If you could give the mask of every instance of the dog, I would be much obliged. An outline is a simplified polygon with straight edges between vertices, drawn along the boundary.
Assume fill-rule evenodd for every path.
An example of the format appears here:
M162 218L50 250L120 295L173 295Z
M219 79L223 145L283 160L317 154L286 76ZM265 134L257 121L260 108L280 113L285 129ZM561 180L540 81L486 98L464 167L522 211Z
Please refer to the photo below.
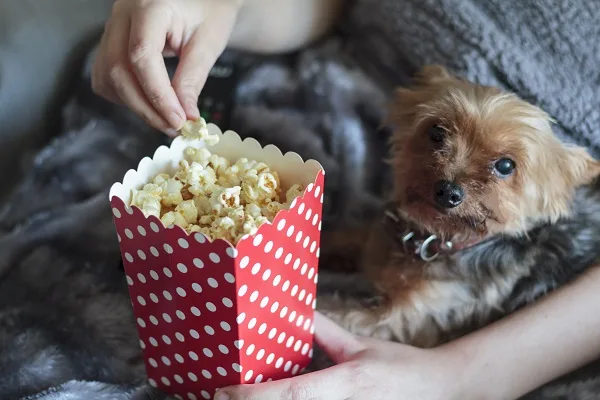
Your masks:
M552 133L552 120L545 112L514 95L496 88L479 85L454 76L441 66L429 66L420 71L412 87L396 89L388 119L394 129L391 141L391 163L393 179L390 201L369 232L364 251L363 271L373 283L380 299L375 305L361 306L346 303L337 298L322 298L319 309L354 334L401 342L420 347L433 347L477 329L536 300L580 275L600 259L600 185L597 178L600 173L600 164L583 148L563 143ZM361 241L351 234L353 243Z

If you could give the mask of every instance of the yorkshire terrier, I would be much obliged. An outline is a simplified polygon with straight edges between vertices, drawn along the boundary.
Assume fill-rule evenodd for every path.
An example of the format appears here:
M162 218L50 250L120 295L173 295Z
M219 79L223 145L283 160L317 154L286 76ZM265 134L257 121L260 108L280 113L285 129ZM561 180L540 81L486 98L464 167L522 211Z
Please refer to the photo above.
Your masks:
M592 158L584 148L563 144L552 132L550 118L545 112L514 95L492 87L481 86L453 76L440 66L430 66L422 70L413 87L396 90L388 118L394 129L391 144L391 162L394 180L390 202L381 219L375 222L364 252L364 271L373 282L382 300L373 307L352 307L334 299L321 299L320 310L356 334L401 342L423 347L432 347L478 328L533 301L573 279L600 260L600 185L596 178L600 173L600 163Z

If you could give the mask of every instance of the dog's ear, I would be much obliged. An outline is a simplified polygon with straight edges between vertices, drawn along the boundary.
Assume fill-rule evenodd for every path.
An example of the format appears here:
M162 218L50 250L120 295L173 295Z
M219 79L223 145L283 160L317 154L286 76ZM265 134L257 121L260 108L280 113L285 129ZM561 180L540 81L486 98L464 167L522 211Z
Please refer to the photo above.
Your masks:
M563 166L567 175L568 182L574 187L589 184L600 175L600 161L593 158L585 148L574 146L568 146L566 149L566 156L564 159Z

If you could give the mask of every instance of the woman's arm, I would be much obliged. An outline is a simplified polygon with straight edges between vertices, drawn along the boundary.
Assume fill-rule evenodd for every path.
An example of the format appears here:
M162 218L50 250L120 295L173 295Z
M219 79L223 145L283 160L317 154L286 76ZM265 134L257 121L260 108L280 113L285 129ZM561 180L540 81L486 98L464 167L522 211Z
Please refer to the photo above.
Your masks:
M502 320L445 346L444 350L450 353L462 370L461 385L464 389L463 398L486 399L514 399L564 374L572 371L600 357L600 268L596 267L569 285L558 290L533 305L513 314Z
M453 400L476 399L508 400L517 398L549 381L588 363L600 357L600 269L594 268L570 285L560 289L537 303L483 329L448 344L432 349L421 349L400 344L353 336L322 316L316 315L316 341L338 365L325 370L289 379L255 385L243 385L222 389L215 398L219 400L286 400L362 400L366 399L393 400L400 398L426 400Z
M263 53L281 53L299 49L324 35L333 25L340 13L343 5L343 0L243 0L229 43L230 47Z

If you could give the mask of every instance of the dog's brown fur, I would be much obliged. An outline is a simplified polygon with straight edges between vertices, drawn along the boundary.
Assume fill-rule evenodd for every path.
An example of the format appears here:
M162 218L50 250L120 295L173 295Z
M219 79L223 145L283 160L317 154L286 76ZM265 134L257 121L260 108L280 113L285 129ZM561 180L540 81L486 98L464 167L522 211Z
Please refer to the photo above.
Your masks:
M552 134L550 118L545 112L513 95L495 88L478 85L452 76L442 67L433 66L423 69L414 86L397 90L388 119L396 128L391 145L394 182L393 199L403 218L422 230L450 240L484 239L498 234L518 237L526 234L529 229L544 222L554 222L570 213L570 207L576 188L589 183L600 173L600 165L582 148L563 144ZM531 265L517 265L481 283L475 271L461 270L460 260L450 256L427 263L406 255L398 248L398 242L376 222L365 252L365 270L386 300L374 309L349 309L334 300L321 300L320 308L348 329L358 334L396 340L420 346L433 346L490 321ZM465 191L465 200L458 207L447 209L436 208L434 200L434 182L442 179L455 182ZM512 159L516 166L514 173L506 177L499 177L493 168L495 161L505 157ZM434 125L441 127L445 133L443 145L435 146L428 137L427 130Z

